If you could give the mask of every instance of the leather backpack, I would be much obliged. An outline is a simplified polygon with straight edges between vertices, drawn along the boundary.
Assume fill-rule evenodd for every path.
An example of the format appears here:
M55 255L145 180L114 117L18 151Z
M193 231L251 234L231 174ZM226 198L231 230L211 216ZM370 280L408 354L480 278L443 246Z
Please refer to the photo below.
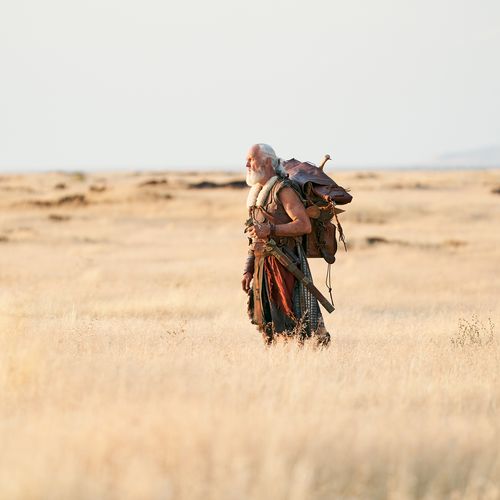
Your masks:
M327 263L332 264L335 260L335 254L337 250L337 229L339 234L339 240L343 242L345 249L347 250L343 229L336 215L345 211L336 207L352 202L352 195L344 188L340 186L323 171L324 165L329 158L328 154L319 167L309 162L302 162L293 158L284 162L283 166L289 178L299 188L301 197L311 221L312 227L311 233L305 236L305 250L308 258L324 258Z

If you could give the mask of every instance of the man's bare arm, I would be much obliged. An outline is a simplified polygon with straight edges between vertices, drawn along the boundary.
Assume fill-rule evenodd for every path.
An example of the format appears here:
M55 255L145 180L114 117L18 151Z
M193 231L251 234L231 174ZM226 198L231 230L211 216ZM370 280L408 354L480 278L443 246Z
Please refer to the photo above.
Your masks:
M252 227L248 231L248 235L252 238L262 238L288 236L299 236L310 233L312 229L310 220L300 199L294 190L289 187L285 187L279 192L278 196L287 214L290 218L291 222L283 224L277 224L272 228L270 224L258 224Z
M298 236L310 233L312 229L309 217L302 202L294 190L290 187L285 187L279 192L278 196L287 214L290 218L291 222L284 224L278 224L274 226L274 236Z

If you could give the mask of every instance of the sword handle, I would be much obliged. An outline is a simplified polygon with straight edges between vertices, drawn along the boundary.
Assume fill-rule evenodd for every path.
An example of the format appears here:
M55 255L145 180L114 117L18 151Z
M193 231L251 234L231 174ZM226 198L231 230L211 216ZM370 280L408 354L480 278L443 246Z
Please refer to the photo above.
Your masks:
M328 154L326 154L323 158L318 167L321 170L323 170L325 165L327 162L327 161L331 159L331 156Z

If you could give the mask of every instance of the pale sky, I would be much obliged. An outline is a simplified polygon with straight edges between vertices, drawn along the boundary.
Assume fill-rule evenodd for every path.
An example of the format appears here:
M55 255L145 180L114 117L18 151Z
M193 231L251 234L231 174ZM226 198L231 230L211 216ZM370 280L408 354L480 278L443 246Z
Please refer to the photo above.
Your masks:
M329 152L339 166L392 166L425 163L441 154L500 144L500 2L496 0L273 0L245 2L234 0L189 1L155 0L0 0L0 169L168 168L243 167L247 148L255 142L268 142L281 157L316 161Z

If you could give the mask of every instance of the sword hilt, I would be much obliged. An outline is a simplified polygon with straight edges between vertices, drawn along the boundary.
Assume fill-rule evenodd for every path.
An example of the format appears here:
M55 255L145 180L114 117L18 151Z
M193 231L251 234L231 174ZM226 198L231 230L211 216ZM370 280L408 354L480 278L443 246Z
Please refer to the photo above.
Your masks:
M323 170L325 165L327 162L327 161L331 159L331 156L328 154L326 154L323 158L319 166L317 167L321 170Z

